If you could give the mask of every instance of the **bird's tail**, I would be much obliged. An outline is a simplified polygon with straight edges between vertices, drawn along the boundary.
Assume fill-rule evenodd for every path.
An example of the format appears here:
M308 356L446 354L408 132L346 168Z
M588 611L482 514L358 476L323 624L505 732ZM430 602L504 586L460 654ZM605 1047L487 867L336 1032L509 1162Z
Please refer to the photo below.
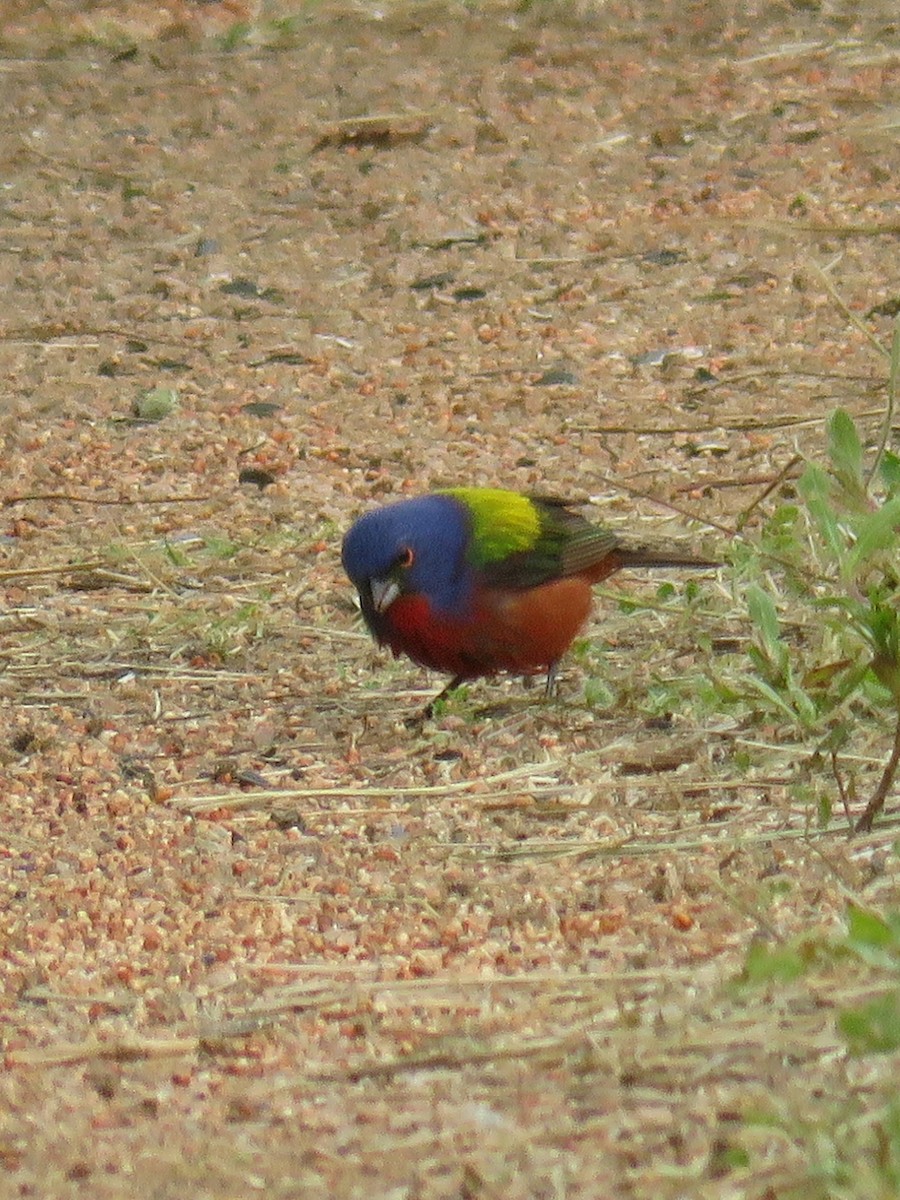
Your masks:
M618 569L643 568L675 568L714 569L724 565L721 560L705 557L692 552L674 547L658 546L618 545L614 552Z

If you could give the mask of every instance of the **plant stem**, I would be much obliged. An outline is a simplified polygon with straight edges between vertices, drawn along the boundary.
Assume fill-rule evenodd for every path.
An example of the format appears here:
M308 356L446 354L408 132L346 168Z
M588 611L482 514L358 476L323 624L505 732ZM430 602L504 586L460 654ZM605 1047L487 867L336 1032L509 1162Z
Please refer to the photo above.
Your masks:
M888 400L883 417L881 433L875 457L867 477L867 486L871 486L873 480L877 474L891 435L898 388L898 379L900 379L900 315L895 321L891 352L891 364L888 385Z
M863 813L858 820L855 827L855 832L865 832L871 830L875 818L882 808L893 783L900 760L900 707L897 707L896 720L892 749L881 778Z

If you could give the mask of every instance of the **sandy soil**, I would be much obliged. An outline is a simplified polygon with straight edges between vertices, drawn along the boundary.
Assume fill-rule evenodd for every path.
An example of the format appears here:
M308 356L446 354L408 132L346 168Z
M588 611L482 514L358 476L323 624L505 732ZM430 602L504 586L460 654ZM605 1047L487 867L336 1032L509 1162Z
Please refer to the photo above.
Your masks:
M866 839L805 839L811 816L770 771L735 764L738 743L758 737L721 714L674 710L675 683L708 673L712 646L744 637L727 571L657 604L657 580L619 584L648 605L628 614L607 588L554 704L513 680L479 684L444 716L418 729L404 723L442 682L376 651L363 632L337 557L342 530L367 506L439 484L496 484L571 496L623 529L716 547L797 453L821 446L823 419L840 404L873 430L884 402L886 366L865 335L887 342L897 287L897 24L893 4L781 3L310 6L288 23L270 6L238 31L239 6L71 5L6 4L1 46L0 443L0 657L0 1014L6 1069L0 1079L0 1194L14 1196L498 1198L816 1196L810 1134L890 1096L897 1063L849 1060L836 1032L834 985L801 980L747 995L728 988L751 944L837 927L848 893L877 906L898 901L889 822ZM861 326L853 325L830 297L821 268Z

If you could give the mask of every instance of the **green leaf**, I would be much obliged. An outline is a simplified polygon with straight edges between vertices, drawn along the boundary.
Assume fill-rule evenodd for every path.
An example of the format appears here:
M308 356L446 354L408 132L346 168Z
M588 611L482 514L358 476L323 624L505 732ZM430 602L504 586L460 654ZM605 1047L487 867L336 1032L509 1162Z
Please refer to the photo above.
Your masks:
M759 984L773 981L790 982L802 976L807 969L808 963L797 948L789 946L779 946L772 948L760 941L751 943L746 955L740 981L751 984Z
M798 505L785 503L779 506L766 521L762 531L762 536L765 549L775 553L781 550L789 550L795 547L797 539L796 527L802 511ZM754 548L735 545L732 551L736 556L741 551L748 551L753 562L758 552ZM738 566L742 565L740 559L736 557L735 561Z
M817 802L817 822L819 827L823 829L827 829L830 823L833 811L833 804L832 799L827 792L823 791L818 795Z
M878 680L890 693L896 706L900 707L900 615L892 608L875 598L858 623L873 652L871 667Z
M615 706L617 700L617 696L613 689L603 680L595 676L586 680L584 686L584 692L585 702L588 707L600 710L608 710Z
M819 715L819 709L814 699L809 696L791 677L787 682L787 691L790 702L796 715L804 726L810 728L814 726Z
M177 547L167 540L164 540L163 545L165 556L174 566L181 568L187 566L190 560L183 550Z
M900 989L892 989L860 1006L842 1011L838 1018L838 1028L845 1039L852 1054L890 1053L900 1048Z
M141 420L149 422L159 422L178 409L179 401L178 393L175 388L155 387L144 391L134 400L132 407L133 415Z
M864 563L876 554L887 549L897 549L900 542L900 495L889 500L878 510L868 515L857 523L857 538L845 561L844 570L847 578L853 578Z
M835 707L839 706L861 687L870 669L870 664L864 661L847 671L835 684L833 691ZM851 727L848 723L841 726L841 734L842 744L849 740L850 735L849 731Z
M880 473L883 484L891 495L900 491L900 456L889 450L885 450L880 465Z
M758 631L765 647L773 658L779 657L782 647L779 622L775 605L770 595L756 584L752 584L747 588L746 599L748 610L751 620Z
M828 450L835 475L846 485L862 487L862 472L863 450L855 425L846 410L838 409L832 415L828 428Z
M822 540L835 559L840 561L846 550L846 537L841 528L834 505L832 484L828 476L820 467L809 464L798 482L798 489L806 504L808 512Z
M798 491L808 506L810 499L817 499L831 501L833 487L830 477L823 468L814 463L807 463L798 481Z
M247 22L237 21L230 26L220 38L220 44L224 52L231 52L245 43L252 31L252 25Z
M745 676L745 684L748 691L755 692L769 702L772 710L783 713L792 723L797 721L798 715L785 698L772 686L760 678L753 676Z
M896 951L900 951L900 942L895 931L887 921L877 914L856 904L850 903L847 908L848 939L851 944L860 947L864 946L882 949L891 948Z

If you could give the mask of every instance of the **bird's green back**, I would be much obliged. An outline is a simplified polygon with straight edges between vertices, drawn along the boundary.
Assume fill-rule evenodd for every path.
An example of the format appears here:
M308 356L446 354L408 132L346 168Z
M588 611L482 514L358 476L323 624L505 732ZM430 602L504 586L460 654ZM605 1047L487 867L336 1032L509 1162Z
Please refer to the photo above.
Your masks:
M502 489L463 487L444 491L465 506L472 522L472 538L468 559L490 585L524 588L577 572L604 557L615 546L616 538L601 527L592 525L560 500L526 495Z
M477 568L502 560L512 555L533 550L541 537L542 531L539 511L527 496L507 490L475 487L461 487L446 490L445 494L452 496L464 505L470 516L472 524L472 541L469 558Z

